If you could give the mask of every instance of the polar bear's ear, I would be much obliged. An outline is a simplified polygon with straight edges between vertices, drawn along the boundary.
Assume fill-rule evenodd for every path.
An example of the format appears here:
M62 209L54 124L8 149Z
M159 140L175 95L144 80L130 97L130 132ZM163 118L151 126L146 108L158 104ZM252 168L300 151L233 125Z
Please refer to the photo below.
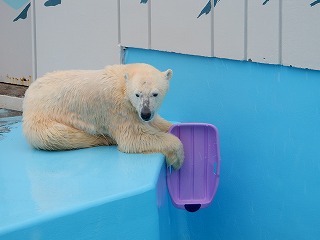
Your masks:
M124 77L126 81L127 82L129 78L128 73L126 73L125 72Z
M172 78L173 73L171 69L169 69L164 72L165 76L166 79L169 80Z

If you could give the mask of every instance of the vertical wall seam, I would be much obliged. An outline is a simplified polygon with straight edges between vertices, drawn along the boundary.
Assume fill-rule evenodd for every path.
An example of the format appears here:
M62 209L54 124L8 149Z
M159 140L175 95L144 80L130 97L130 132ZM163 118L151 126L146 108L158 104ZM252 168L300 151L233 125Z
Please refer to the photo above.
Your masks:
M211 0L211 7L212 5L211 12L211 56L214 57L214 11L215 7L214 9L214 4L213 0Z
M118 0L117 3L117 9L118 17L117 15L118 25L118 43L120 47L121 44L121 18L120 13L121 15L120 6L120 0Z
M244 9L244 60L247 60L248 58L248 52L247 54L248 48L248 0L245 0L244 3L245 4Z
M118 29L118 43L120 58L119 57L120 64L124 64L125 58L125 53L124 48L121 44L121 15L120 6L121 8L120 3L121 5L120 1L122 0L117 0L117 19L118 23L117 21L118 27L117 25Z
M152 32L151 25L151 0L149 0L148 3L148 49L151 49L151 30Z
M282 50L283 52L282 43L283 45L283 41L282 37L283 39L282 33L283 35L283 27L282 8L283 8L282 4L282 0L279 0L279 41L278 45L279 44L278 48L279 54L279 60L278 60L280 65L284 64L283 63L282 54L283 56Z
M37 38L36 31L36 13L35 0L32 0L32 9L31 20L32 42L32 61L33 59L32 65L32 69L33 81L36 80L37 76L37 45L36 36Z

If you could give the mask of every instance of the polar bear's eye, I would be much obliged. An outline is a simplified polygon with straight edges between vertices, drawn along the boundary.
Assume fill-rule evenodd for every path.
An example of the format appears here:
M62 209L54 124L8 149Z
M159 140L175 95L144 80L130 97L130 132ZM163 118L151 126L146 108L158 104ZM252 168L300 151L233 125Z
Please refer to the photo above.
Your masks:
M153 97L157 97L158 95L158 93L153 93Z
M136 97L140 97L140 95L138 93L134 95L136 95Z

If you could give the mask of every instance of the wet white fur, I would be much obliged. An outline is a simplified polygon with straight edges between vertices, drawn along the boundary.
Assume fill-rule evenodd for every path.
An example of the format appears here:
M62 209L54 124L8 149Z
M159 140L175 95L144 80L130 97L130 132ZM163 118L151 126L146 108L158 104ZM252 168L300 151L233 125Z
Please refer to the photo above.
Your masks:
M101 145L118 145L118 150L129 153L145 153L162 152L166 157L167 163L177 169L181 167L184 157L182 144L179 139L167 132L171 124L159 116L157 112L168 89L172 71L161 72L152 66L145 64L129 64L127 65L117 65L109 66L102 70L90 71L84 70L60 71L47 74L31 84L26 93L23 105L23 131L29 143L36 148L47 150L61 150L83 148ZM154 116L150 122L144 122L139 116L141 109L141 102L145 97L149 98L151 110ZM154 92L159 95L154 97ZM137 97L137 92L141 97Z

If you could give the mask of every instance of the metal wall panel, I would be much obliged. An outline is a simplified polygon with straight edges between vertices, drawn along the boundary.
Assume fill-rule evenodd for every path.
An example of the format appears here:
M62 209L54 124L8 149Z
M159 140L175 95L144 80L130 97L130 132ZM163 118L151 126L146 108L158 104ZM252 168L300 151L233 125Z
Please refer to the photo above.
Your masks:
M68 69L98 69L110 64L120 63L120 50L118 46L118 1L104 1L96 0L92 1L78 0L70 0L68 1L62 1L61 4L49 7L45 7L43 1L35 1L36 15L36 45L37 75L40 76L49 71Z
M173 1L169 0L151 0L151 48L159 50L170 51L189 54L207 56L211 56L212 49L211 48L211 16L212 12L207 8L208 14L205 13L199 16L202 11L206 11L206 5L208 4L208 0L200 0L196 1L192 0L177 0Z
M11 6L3 1L0 1L0 14L1 18L0 25L1 36L0 45L0 82L12 83L22 85L29 85L33 76L32 75L32 42L31 19L30 17L23 19L16 19L20 14L28 5L28 3L18 6L12 2L14 5ZM28 15L30 16L30 9Z
M297 67L315 69L320 70L320 43L319 45L320 33L319 21L320 19L320 4L317 4L311 7L310 3L318 1L299 1L283 0L282 15L283 26L282 31L283 38L282 45L283 56L282 57L284 65L291 65Z
M266 2L264 5L262 1L252 0L248 0L248 12L247 29L247 58L255 62L269 63L276 64L280 64L281 54L280 50L281 36L280 32L281 28L280 17L280 11L281 1L274 1Z
M214 8L213 12L214 20L214 31L213 35L214 49L214 56L224 58L228 58L233 59L242 60L246 59L246 53L245 49L246 39L245 27L246 19L246 0L220 0Z
M149 48L149 24L150 26L149 11L150 3L142 3L138 0L132 1L134 0L120 0L120 34L121 32L120 39L120 43L122 46L144 48Z

